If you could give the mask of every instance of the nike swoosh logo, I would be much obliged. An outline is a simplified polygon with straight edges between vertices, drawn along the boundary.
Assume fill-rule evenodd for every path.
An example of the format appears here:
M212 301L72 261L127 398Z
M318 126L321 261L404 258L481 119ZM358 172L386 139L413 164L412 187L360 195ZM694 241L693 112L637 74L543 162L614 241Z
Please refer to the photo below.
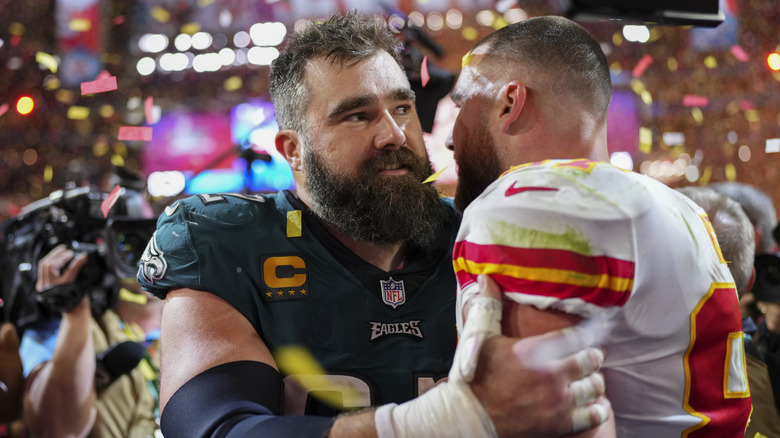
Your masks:
M505 198L519 193L530 191L558 191L558 188L531 186L517 187L515 186L516 182L505 191Z
M177 210L179 206L179 202L177 201L174 205L170 206L170 205L165 207L165 212L167 216L169 216L173 215L176 210Z

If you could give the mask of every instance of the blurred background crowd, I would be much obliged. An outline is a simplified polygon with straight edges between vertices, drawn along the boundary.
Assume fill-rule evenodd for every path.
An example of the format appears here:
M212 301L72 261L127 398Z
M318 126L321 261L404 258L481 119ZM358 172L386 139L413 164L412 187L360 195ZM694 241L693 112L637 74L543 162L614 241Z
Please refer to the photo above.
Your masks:
M437 169L448 167L437 183L446 194L453 188L456 176L452 155L443 145L456 113L446 95L470 45L496 28L532 16L547 14L572 15L566 0L400 0L381 2L358 0L145 0L123 1L73 0L0 0L0 221L17 215L22 207L63 187L93 184L108 189L107 174L116 166L144 176L154 201L192 192L272 191L293 186L290 170L273 149L272 140L276 127L268 94L267 71L291 31L313 17L324 17L336 10L354 9L389 20L406 46L407 73L416 86L430 153ZM780 104L780 36L780 5L774 0L721 0L721 23L647 23L644 18L619 20L583 15L575 17L599 39L610 63L615 91L611 109L609 141L613 163L658 178L671 186L704 185L712 182L737 181L756 186L770 194L776 206L780 200ZM114 76L117 89L82 95L80 84ZM120 127L151 128L151 141L123 140L118 134Z

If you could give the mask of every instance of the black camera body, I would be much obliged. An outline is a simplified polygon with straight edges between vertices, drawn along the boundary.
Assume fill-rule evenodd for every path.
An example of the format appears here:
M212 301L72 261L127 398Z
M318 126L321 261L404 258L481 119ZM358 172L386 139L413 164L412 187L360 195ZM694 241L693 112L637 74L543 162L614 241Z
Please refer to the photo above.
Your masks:
M89 294L93 316L117 305L120 280L135 278L138 260L155 229L156 219L145 219L141 213L142 195L137 191L121 188L122 192L110 211L108 218L104 217L100 206L109 194L91 186L53 192L49 197L25 206L18 216L5 222L0 229L0 322L10 321L23 330L27 324L74 308L85 294ZM88 259L74 284L56 287L39 293L35 288L38 261L61 243L74 251L88 253Z

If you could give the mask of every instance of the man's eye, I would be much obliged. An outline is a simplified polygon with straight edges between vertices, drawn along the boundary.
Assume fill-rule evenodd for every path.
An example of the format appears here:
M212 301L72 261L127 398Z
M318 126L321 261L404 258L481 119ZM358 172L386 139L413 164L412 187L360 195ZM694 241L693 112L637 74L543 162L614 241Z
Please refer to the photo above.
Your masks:
M343 119L346 121L352 122L356 122L366 120L366 114L361 112L357 113L353 113L348 115Z
M401 105L396 109L396 113L400 115L403 115L411 113L412 107L411 105Z

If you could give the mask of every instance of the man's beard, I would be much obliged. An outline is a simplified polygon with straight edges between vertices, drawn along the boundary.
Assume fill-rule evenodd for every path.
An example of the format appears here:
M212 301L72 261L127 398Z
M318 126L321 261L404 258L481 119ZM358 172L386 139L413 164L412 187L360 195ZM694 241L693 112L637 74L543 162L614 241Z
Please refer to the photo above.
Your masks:
M461 152L458 156L458 179L454 202L457 209L462 212L475 199L493 182L501 175L501 168L492 137L490 135L484 122L480 122L477 129L471 132L462 150L468 153Z
M405 146L398 149L382 151L375 159L366 162L360 167L357 177L351 178L331 172L324 164L320 156L315 152L303 153L302 161L307 172L306 185L312 204L312 209L315 214L341 232L355 239L379 245L407 243L416 248L427 246L434 240L440 227L447 219L446 207L439 198L439 194L431 184L422 184L423 180L433 173L432 167L427 157L419 157ZM408 174L397 176L380 176L379 171L398 163L409 170Z

